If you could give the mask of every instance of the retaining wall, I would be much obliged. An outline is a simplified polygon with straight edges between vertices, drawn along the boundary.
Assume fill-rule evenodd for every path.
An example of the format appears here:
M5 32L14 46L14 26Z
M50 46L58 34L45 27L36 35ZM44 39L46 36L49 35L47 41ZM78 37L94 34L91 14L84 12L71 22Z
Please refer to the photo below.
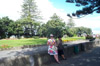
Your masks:
M42 66L56 62L54 59L54 57L49 55L47 52L47 48L42 51L36 53L30 54L32 55L29 54L25 55L27 54L23 54L18 56L13 56L9 58L8 57L2 58L0 58L0 66ZM67 58L78 54L82 52L84 52L93 48L97 46L96 45L100 44L100 41L98 40L96 41L86 42L73 45L67 46L66 44L64 45L65 51L64 49L65 53L65 57L67 57ZM61 58L60 59L61 61Z

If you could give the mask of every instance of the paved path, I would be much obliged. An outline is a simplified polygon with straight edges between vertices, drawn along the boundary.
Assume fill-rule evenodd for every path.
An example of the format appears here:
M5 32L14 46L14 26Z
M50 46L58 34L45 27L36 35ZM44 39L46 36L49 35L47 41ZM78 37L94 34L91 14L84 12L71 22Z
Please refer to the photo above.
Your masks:
M100 66L100 46L97 46L97 47L93 49L86 52L80 54L76 56L69 58L66 60L61 60L61 63L60 64L54 63L50 65L46 65L49 66Z
M74 41L71 41L64 43L66 45L67 43L67 46L77 44L87 42L89 42L89 40L78 40Z

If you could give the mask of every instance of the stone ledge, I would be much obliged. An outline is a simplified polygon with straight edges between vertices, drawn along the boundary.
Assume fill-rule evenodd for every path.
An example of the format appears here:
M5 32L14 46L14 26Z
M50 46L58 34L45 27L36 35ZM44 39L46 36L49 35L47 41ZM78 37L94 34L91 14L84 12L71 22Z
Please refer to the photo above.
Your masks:
M51 57L47 52L47 46L42 47L44 46L37 48L33 48L32 50L28 49L27 51L25 50L19 51L17 56L16 54L14 55L13 53L10 57L6 57L0 58L0 66L43 66L49 64L56 62L55 61L52 55ZM65 51L65 55L66 57L70 57L78 54L82 52L84 52L93 48L98 44L100 44L100 43L99 39L98 41L88 42L80 43L73 45L71 45L67 46L66 44L64 45ZM14 50L12 53L15 52ZM40 49L39 50L39 51L36 50ZM61 61L61 58L60 59Z

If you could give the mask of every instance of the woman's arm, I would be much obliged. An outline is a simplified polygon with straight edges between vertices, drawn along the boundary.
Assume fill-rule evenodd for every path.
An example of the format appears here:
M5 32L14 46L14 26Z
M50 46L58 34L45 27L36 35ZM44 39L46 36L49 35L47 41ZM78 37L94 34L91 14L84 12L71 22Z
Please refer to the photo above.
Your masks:
M47 44L48 45L51 43L48 41Z

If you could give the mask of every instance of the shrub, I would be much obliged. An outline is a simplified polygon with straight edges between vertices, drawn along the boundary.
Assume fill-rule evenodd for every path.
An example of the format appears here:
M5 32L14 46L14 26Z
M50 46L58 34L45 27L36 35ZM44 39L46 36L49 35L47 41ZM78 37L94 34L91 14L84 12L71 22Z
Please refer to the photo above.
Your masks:
M95 37L94 39L92 35L88 35L87 34L86 39L91 41L95 40Z
M88 36L87 34L86 39L93 39L93 36L89 35Z

